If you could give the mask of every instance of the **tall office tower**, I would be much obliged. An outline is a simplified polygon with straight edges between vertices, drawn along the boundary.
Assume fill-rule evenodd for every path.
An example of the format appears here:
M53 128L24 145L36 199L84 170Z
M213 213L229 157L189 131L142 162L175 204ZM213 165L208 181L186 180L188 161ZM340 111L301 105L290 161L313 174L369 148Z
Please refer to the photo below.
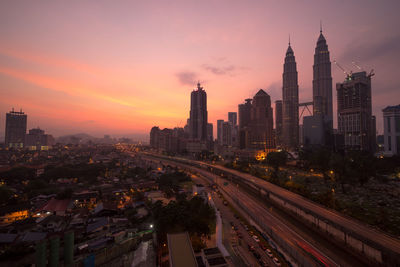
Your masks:
M232 146L232 126L230 122L223 122L222 129L222 145L227 146Z
M395 106L389 106L383 109L384 133L384 147L385 155L390 156L396 155L400 155L400 104Z
M159 146L159 140L160 128L157 126L153 126L150 132L150 146L153 148L158 148Z
M219 145L222 145L223 143L222 134L223 136L223 126L224 120L217 120L217 141Z
M208 115L207 110L207 95L199 83L197 85L197 90L193 90L191 94L191 101L190 120L190 124L189 128L190 134L190 139L194 140L198 140L207 141L207 124L208 120L207 119Z
M347 77L343 83L336 83L337 97L338 129L339 133L344 135L344 142L345 150L360 150L375 152L375 137L372 113L371 88L371 76L366 74L363 70L363 72L354 73Z
M275 138L277 146L280 146L282 142L282 123L283 119L282 108L282 100L276 100L275 103Z
M271 105L271 101L270 97L264 90L260 89L254 97L252 102L251 113L251 118L249 126L248 143L250 148L256 150L266 150L274 148L273 125L273 113Z
M27 127L27 115L22 112L22 110L19 112L14 111L14 109L8 113L6 113L6 120L5 139L5 143L6 147L13 148L23 148L25 143L25 138Z
M324 126L323 130L325 134L331 134L333 130L333 115L332 92L332 84L331 67L330 56L327 43L325 38L322 33L322 26L315 50L313 70L313 114L318 116L321 115L323 116ZM327 142L326 138L324 142Z
M208 123L207 126L207 140L211 142L213 141L213 125L212 123Z
M237 112L228 112L228 122L229 122L233 125L231 126L236 126L237 124Z
M239 146L238 145L238 138L239 132L238 134L237 116L237 112L228 112L228 121L231 125L231 145L235 147Z
M284 62L283 80L282 95L282 119L283 117L282 126L282 145L287 149L292 150L297 148L299 144L299 119L298 106L299 102L298 85L298 75L296 65L295 56L290 44L290 39L289 44L286 54Z
M247 142L248 138L247 139L248 131L248 127L251 119L251 115L252 99L246 99L244 104L240 104L238 105L239 117L239 148L242 149L247 148L248 146Z

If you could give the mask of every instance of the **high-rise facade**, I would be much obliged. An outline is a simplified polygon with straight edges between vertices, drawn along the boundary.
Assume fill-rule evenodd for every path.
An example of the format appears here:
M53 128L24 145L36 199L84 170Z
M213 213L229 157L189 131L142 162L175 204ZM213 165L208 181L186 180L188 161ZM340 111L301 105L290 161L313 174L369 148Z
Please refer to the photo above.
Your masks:
M266 150L274 148L273 125L273 113L271 105L271 101L270 97L264 90L260 89L254 97L252 102L250 122L249 127L248 140L249 148L255 150Z
M224 120L217 120L217 143L220 145L224 144L223 143L223 126Z
M384 147L385 155L390 156L396 155L400 155L400 104L396 106L389 106L382 110L383 111L384 133Z
M246 99L244 104L239 104L238 108L239 114L239 148L242 149L248 147L247 140L248 140L247 135L248 137L248 129L251 119L251 117L252 99Z
M5 141L5 146L9 148L23 148L25 144L25 140L27 127L27 116L23 111L17 112L13 110L6 114L6 118Z
M228 121L233 125L231 126L236 126L237 124L237 112L228 112Z
M371 77L364 72L357 72L359 73L354 73L347 77L343 83L336 83L337 97L338 129L340 134L344 135L344 148L347 150L361 150L374 152L376 140L375 139L376 134L374 124L374 120L372 117L371 82Z
M209 142L213 142L214 141L213 138L213 125L212 123L208 123L207 126L207 139Z
M275 103L275 141L277 146L281 146L282 142L282 120L283 122L282 100L276 100Z
M233 128L231 123L229 122L223 122L222 127L222 145L227 146L232 146L232 130Z
M331 134L333 130L333 114L332 91L332 83L331 66L330 55L325 37L322 33L322 27L320 33L315 50L314 58L313 73L313 115L322 115L324 122L324 133Z
M297 148L299 144L299 118L298 107L299 103L298 84L298 76L295 58L293 50L289 41L289 45L286 54L284 62L282 97L282 146L287 149L292 150Z
M197 85L197 90L193 90L191 94L191 103L189 132L190 132L189 136L191 140L196 140L207 141L207 125L208 121L207 104L207 95L203 87L202 88L199 82Z

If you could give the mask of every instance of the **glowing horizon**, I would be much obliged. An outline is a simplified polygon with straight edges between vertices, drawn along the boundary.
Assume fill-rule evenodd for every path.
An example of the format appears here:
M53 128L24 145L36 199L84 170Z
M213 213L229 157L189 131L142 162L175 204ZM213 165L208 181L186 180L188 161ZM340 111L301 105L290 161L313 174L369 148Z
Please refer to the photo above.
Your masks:
M174 1L168 2L150 1L142 2L122 1L115 4L108 1L82 1L67 4L48 1L37 2L25 1L1 1L0 6L0 136L4 135L5 115L13 107L28 114L28 129L39 126L54 136L84 132L95 136L110 135L148 134L152 126L164 128L183 127L189 115L190 94L199 79L207 93L209 122L213 123L216 132L216 119L227 119L227 112L237 111L237 106L261 88L271 95L272 102L281 99L283 61L290 34L299 74L300 102L311 101L311 89L313 56L321 18L332 61L336 58L341 65L357 70L350 63L354 60L368 71L373 68L376 73L372 81L373 113L377 118L377 130L382 133L382 109L389 105L398 105L400 83L397 79L397 64L400 60L399 46L400 32L394 26L400 23L396 13L400 5L397 1L387 1L384 5L371 1L346 1L307 4L289 1L223 1ZM334 115L336 127L336 82L343 82L344 74L332 64Z

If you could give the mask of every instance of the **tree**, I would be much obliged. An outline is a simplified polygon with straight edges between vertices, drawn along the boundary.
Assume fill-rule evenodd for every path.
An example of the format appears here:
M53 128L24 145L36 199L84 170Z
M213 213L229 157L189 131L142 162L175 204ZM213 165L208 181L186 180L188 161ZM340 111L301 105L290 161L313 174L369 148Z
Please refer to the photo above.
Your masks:
M188 231L191 236L196 235L203 238L210 236L215 230L215 224L216 218L214 209L209 205L200 197L193 197L190 201L181 199L179 202L171 201L168 205L164 206L159 202L154 203L151 208L155 221L156 229L161 242L166 240L166 234L168 233L184 231Z
M320 171L322 173L325 183L329 179L328 172L330 169L330 160L332 156L332 155L331 151L325 148L319 148L312 156L312 166Z
M348 162L344 155L338 154L339 153L335 153L331 155L331 158L329 162L330 167L333 171L334 172L335 182L340 184L342 189L342 193L346 193L345 189L344 184L348 182L349 174Z
M11 197L12 197L13 193L13 191L11 189L4 185L1 185L0 188L0 206L7 204Z
M287 160L287 156L286 152L283 151L279 152L271 152L267 154L266 163L274 169L274 174L273 172L274 178L276 178L278 177L279 167L285 165Z
M365 152L359 151L353 151L349 153L348 158L351 170L353 172L359 183L361 187L362 186L369 181L370 178L376 175L376 159L370 154Z

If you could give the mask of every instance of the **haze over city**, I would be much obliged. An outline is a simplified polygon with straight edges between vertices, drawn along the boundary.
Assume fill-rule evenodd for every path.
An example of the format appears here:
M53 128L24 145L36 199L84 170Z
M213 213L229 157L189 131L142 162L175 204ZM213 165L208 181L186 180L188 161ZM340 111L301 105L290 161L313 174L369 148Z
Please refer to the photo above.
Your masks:
M148 132L153 125L164 127L184 126L189 115L189 94L200 80L208 95L208 120L215 125L218 118L226 119L227 111L236 111L239 104L262 88L271 96L272 102L282 98L282 77L283 63L289 35L296 58L299 77L299 102L312 101L312 68L315 45L320 29L320 20L330 50L332 62L335 58L345 69L357 71L354 61L368 72L373 68L376 74L372 80L372 113L377 117L377 133L382 133L382 109L400 98L398 75L400 33L397 27L400 3L396 1L327 1L318 5L312 1L122 1L117 3L109 1L56 2L52 1L1 1L0 9L0 124L5 125L5 114L13 108L29 113L28 128L39 126L55 136L84 132L97 136L109 135L120 136L137 134L144 140L148 140ZM336 112L336 82L342 82L346 75L332 63L334 115ZM0 127L0 136L4 136L4 127Z

